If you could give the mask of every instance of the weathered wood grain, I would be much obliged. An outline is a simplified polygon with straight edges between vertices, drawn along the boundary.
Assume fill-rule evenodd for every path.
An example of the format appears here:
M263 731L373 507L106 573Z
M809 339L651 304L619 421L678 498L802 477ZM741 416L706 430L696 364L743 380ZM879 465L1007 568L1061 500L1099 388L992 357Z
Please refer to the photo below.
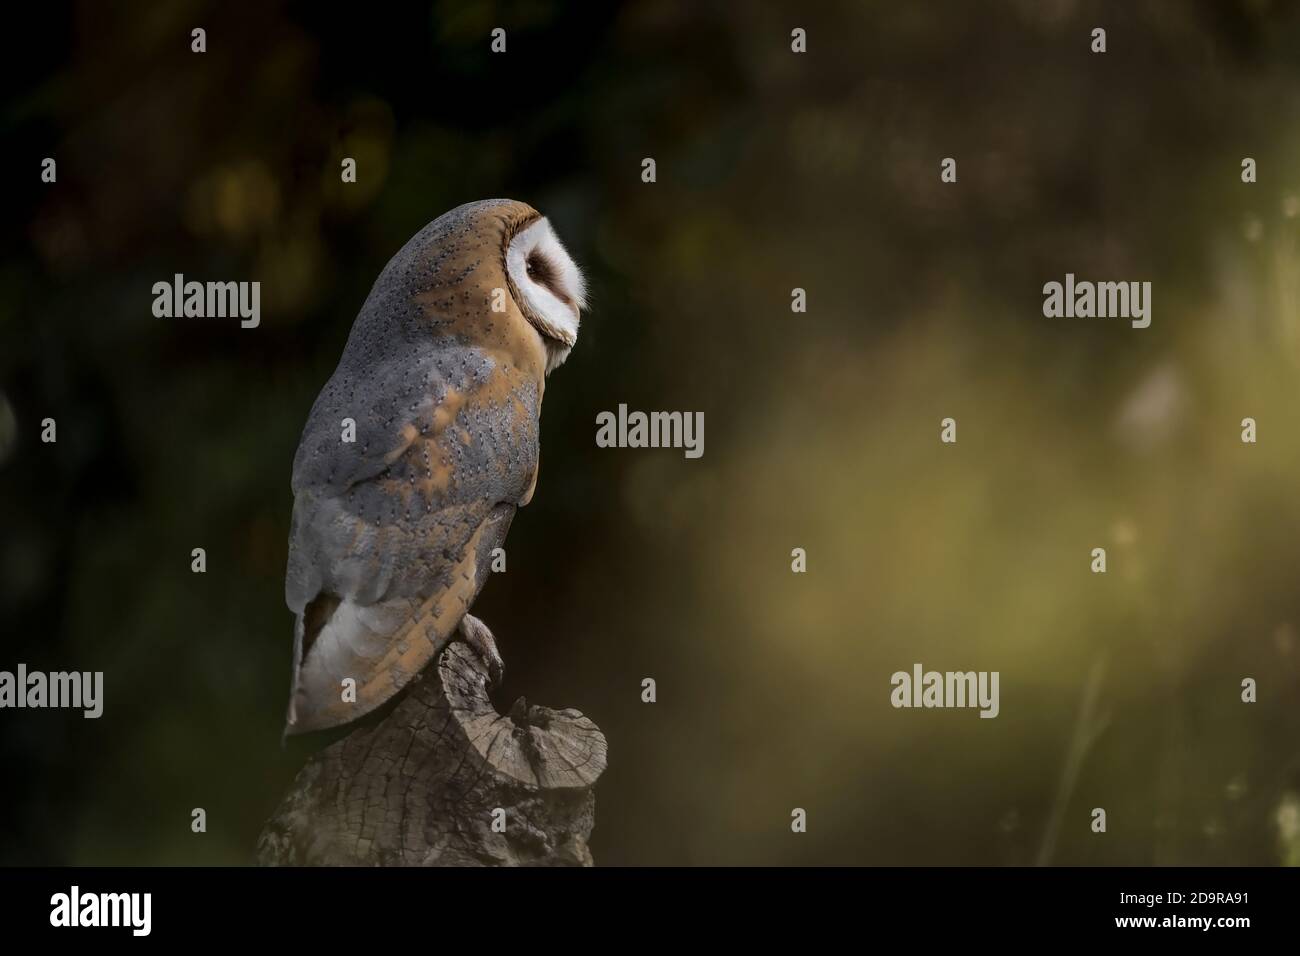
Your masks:
M485 670L476 652L456 641L408 689L398 704L380 718L366 722L310 759L258 839L258 862L263 865L592 865L587 842L594 823L594 784L606 765L606 741L596 725L577 711L530 706L521 698L506 717L498 713L487 695ZM505 810L505 832L493 831L494 809Z

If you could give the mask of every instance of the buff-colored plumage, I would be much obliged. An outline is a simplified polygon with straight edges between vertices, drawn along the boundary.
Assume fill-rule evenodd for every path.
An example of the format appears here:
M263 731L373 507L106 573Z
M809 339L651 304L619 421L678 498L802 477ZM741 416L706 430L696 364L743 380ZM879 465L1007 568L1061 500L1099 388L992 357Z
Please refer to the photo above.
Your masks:
M287 734L338 726L380 706L423 669L456 633L489 573L492 551L502 545L516 508L530 501L537 476L539 418L546 373L573 345L582 285L568 294L557 284L554 296L572 305L572 335L543 334L522 274L511 276L505 261L513 239L531 225L550 231L536 210L523 203L495 199L456 208L421 230L387 264L358 315L339 364L310 411L293 466L294 507L286 583L286 601L297 617ZM355 420L355 443L342 441L345 418ZM355 680L355 702L347 700L345 678Z

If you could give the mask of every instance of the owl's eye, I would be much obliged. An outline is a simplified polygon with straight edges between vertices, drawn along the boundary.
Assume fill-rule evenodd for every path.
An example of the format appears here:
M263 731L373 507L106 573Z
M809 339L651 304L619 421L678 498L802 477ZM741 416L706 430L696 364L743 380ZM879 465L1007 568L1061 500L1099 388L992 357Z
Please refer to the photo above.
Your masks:
M550 285L555 278L555 273L549 261L541 254L533 251L526 260L526 271L529 278L540 283Z

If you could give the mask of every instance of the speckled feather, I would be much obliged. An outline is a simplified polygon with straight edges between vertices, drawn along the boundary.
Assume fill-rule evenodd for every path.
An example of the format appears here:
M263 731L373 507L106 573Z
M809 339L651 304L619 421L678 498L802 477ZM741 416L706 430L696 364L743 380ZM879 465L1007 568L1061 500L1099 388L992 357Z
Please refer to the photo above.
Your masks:
M538 424L548 358L543 339L519 310L519 298L504 265L506 247L514 233L540 217L530 206L507 200L491 200L459 207L426 226L387 263L358 315L338 367L312 407L294 462L292 485L295 497L286 581L286 601L297 616L293 685L286 732L294 733L340 725L380 706L418 673L450 639L484 583L493 549L501 545L517 506L528 503L534 486L538 461ZM491 311L493 289L509 289L505 313ZM340 441L345 417L356 420L356 443ZM343 702L341 681L356 679L357 702Z

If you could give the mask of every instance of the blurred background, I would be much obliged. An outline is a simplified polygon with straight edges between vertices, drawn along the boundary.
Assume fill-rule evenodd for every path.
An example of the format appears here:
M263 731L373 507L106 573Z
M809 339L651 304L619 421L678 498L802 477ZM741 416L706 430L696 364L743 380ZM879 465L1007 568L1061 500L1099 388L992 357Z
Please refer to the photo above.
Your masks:
M283 598L292 457L310 405L337 362L353 318L384 263L423 224L464 201L508 195L541 208L591 276L593 306L575 351L547 388L538 492L510 531L508 572L490 580L476 608L496 633L508 667L500 697L582 709L610 739L591 850L599 864L1300 864L1300 10L1269 0L1100 3L1065 0L816 4L439 2L396 5L149 3L38 5L1 58L6 182L0 293L0 668L104 670L106 714L96 722L61 710L0 712L0 864L250 863L260 827L318 741L278 742L288 690L292 621ZM1001 672L1001 716L891 708L889 675L912 666ZM174 275L262 282L262 324L153 318L151 285ZM704 411L705 455L595 447L595 416L624 402L634 409ZM1082 278L1152 281L1153 323L1042 317L1042 283ZM939 420L958 420L958 444L939 443ZM507 29L507 55L487 52L494 26ZM1108 549L1108 574L1089 573L1092 548ZM957 158L958 183L940 183L940 159ZM1089 832L1091 808L1107 808L1108 833ZM1092 27L1108 29L1106 55L1089 52ZM1259 681L1259 703L1239 701L1244 676ZM807 289L808 313L791 314L791 288ZM793 27L807 29L808 54L790 53ZM207 574L190 573L192 548L207 548ZM1259 183L1240 182L1244 156L1258 160ZM191 808L207 809L208 833L190 832ZM40 183L43 157L57 158L57 184ZM57 419L57 444L40 443L42 418ZM808 833L790 833L792 808L808 811ZM357 158L358 183L339 182L345 156ZM1240 442L1245 416L1258 420L1258 444ZM658 703L641 703L642 678L657 679ZM807 574L791 573L793 547L808 550ZM209 50L190 53L190 29L202 26ZM657 159L658 182L640 181L645 156Z

